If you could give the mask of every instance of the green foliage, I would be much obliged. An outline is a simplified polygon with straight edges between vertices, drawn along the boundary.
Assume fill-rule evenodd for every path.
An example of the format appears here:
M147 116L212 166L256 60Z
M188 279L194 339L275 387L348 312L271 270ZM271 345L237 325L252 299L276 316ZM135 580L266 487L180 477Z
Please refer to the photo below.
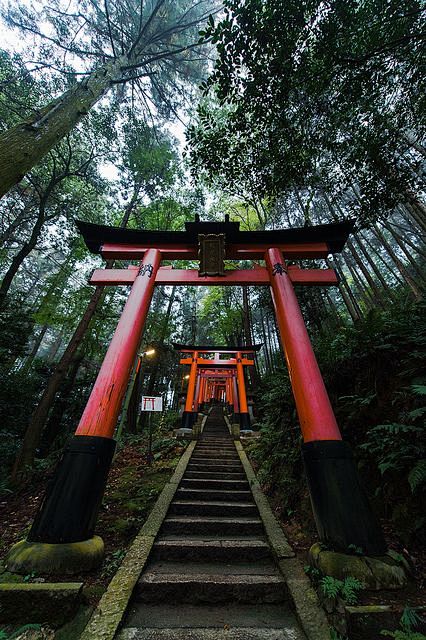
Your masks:
M318 569L310 565L305 565L304 567L304 571L311 579L314 583L315 584L319 581L322 575L321 571Z
M413 627L417 627L422 620L422 617L418 614L416 609L411 607L406 606L401 617L400 622L401 627L405 630L413 629Z
M314 346L337 417L345 438L354 448L365 484L372 494L380 497L376 504L381 513L392 520L405 541L423 535L424 453L426 446L426 435L423 423L424 397L417 392L417 386L424 386L422 377L425 367L425 347L426 311L425 304L401 301L385 312L374 311L354 326L343 326L331 332L324 331L314 337ZM300 460L300 430L296 419L292 394L287 372L280 371L263 380L258 401L262 438L250 446L249 453L259 468L259 477L266 489L273 491L288 517L296 510L307 527L310 512L303 501L305 491Z
M0 629L0 640L14 640L20 638L24 632L32 630L37 631L41 629L41 624L25 624L17 629L13 632L9 634L5 631Z
M406 150L406 136L410 130L422 135L421 114L424 107L424 83L421 72L422 4L415 0L409 1L406 12L401 12L398 0L368 0L362 4L339 1L326 6L319 0L305 0L290 3L225 0L223 18L205 29L204 36L216 44L218 55L213 71L201 88L210 99L199 106L198 121L189 131L194 176L204 176L209 183L216 181L225 190L278 197L296 185L329 190L334 195L344 193L351 214L356 213L363 222L388 213L409 189L415 189L418 181L401 159ZM348 203L349 180L356 181L359 195Z
M325 576L319 580L319 584L322 595L330 599L335 600L339 597L343 599L347 604L352 605L356 604L358 597L358 592L363 588L361 583L355 578L351 576L346 577L343 581L330 576Z
M330 640L348 640L347 637L348 636L344 636L338 632L335 628L331 628L330 631Z
M396 640L426 640L426 636L419 632L414 631L413 628L417 627L422 620L422 617L418 614L416 609L406 606L401 617L400 622L401 629L396 631L382 630L381 635L393 638Z
M412 491L414 492L422 485L426 482L426 459L421 459L423 460L418 461L408 474L408 480Z
M126 554L126 549L118 549L113 552L107 555L103 563L102 575L105 577L109 577L115 574L119 568Z

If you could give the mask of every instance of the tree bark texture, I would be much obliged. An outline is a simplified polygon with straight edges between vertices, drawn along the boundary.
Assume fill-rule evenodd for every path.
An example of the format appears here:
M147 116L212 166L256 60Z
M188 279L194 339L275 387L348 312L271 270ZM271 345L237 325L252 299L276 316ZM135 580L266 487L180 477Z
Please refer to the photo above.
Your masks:
M420 300L422 297L421 291L413 279L408 272L405 266L402 262L398 257L390 244L387 240L384 235L376 225L372 230L375 235L379 239L390 256L395 264L401 275L415 296L416 300Z
M107 63L94 71L82 81L77 83L66 92L33 117L0 134L0 198L12 187L17 183L88 113L91 108L108 90L112 81L121 75L120 68L125 58L120 58Z

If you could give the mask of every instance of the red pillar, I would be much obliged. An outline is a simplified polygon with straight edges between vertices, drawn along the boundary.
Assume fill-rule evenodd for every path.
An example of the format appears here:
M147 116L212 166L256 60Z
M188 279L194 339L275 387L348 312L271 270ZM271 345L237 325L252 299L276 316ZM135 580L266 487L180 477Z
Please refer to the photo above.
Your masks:
M196 386L197 375L198 367L197 363L198 355L198 351L193 352L193 353L189 379L188 384L185 408L182 418L182 426L186 428L191 428L195 421L195 416L193 408Z
M334 414L310 341L292 283L287 273L285 264L281 251L277 249L269 249L264 257L269 271L274 303L281 339L283 345L304 442L323 440L342 440Z
M201 405L201 410L203 409L204 401L206 378L200 376L200 382L198 394L197 399L197 411Z
M269 273L275 310L304 441L302 451L313 510L320 539L331 548L348 552L354 546L371 555L382 555L387 549L380 526L369 504L368 498L359 480L358 471L350 448L342 439L309 338L299 306L281 251L272 247L266 253L265 258Z
M143 329L148 312L155 284L155 279L161 260L160 250L150 248L145 254L137 277L134 283L91 393L76 432L78 436L86 435L112 438L127 386L130 373L138 350Z
M238 418L239 414L239 413L238 392L236 375L233 375L232 379L233 393L233 402L234 418Z
M238 386L239 410L240 427L243 429L250 429L250 419L248 411L245 383L244 374L244 368L242 362L242 357L240 352L237 352L236 357L236 363Z
M113 435L133 364L139 345L155 284L155 279L161 260L160 250L150 248L145 254L129 296L74 437L67 445L62 459L50 484L27 539L29 542L57 544L83 541L92 538L109 471L115 448Z
M194 413L198 413L200 401L200 395L202 380L200 373L199 371L197 374L197 378L194 396Z

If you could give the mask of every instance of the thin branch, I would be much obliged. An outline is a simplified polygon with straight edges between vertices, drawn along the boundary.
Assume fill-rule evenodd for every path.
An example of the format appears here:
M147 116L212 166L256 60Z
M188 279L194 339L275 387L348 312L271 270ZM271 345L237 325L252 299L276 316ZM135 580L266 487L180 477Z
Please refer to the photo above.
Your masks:
M115 58L117 58L114 42L112 35L111 29L111 25L109 16L108 5L108 0L105 0L104 2L106 19L107 23L108 30L109 36L110 41L114 57Z

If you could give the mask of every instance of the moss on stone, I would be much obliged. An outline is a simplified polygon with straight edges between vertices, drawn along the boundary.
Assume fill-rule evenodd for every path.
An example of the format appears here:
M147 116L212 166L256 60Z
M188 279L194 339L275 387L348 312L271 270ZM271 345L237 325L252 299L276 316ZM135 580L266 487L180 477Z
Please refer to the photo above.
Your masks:
M6 565L9 571L25 575L32 573L53 574L65 574L69 575L92 570L101 564L104 553L104 543L98 535L88 540L74 543L54 544L31 542L23 540L15 544L11 549L6 559Z
M9 624L17 622L21 624L32 623L43 623L47 621L51 624L62 624L71 617L76 610L81 600L83 583L30 583L14 584L0 583L0 622Z
M359 580L365 589L373 590L390 589L398 589L403 587L408 583L403 560L398 563L395 557L386 556L380 557L358 556L330 551L323 548L320 543L315 543L311 548L309 553L310 563L324 574L342 580L350 576Z

